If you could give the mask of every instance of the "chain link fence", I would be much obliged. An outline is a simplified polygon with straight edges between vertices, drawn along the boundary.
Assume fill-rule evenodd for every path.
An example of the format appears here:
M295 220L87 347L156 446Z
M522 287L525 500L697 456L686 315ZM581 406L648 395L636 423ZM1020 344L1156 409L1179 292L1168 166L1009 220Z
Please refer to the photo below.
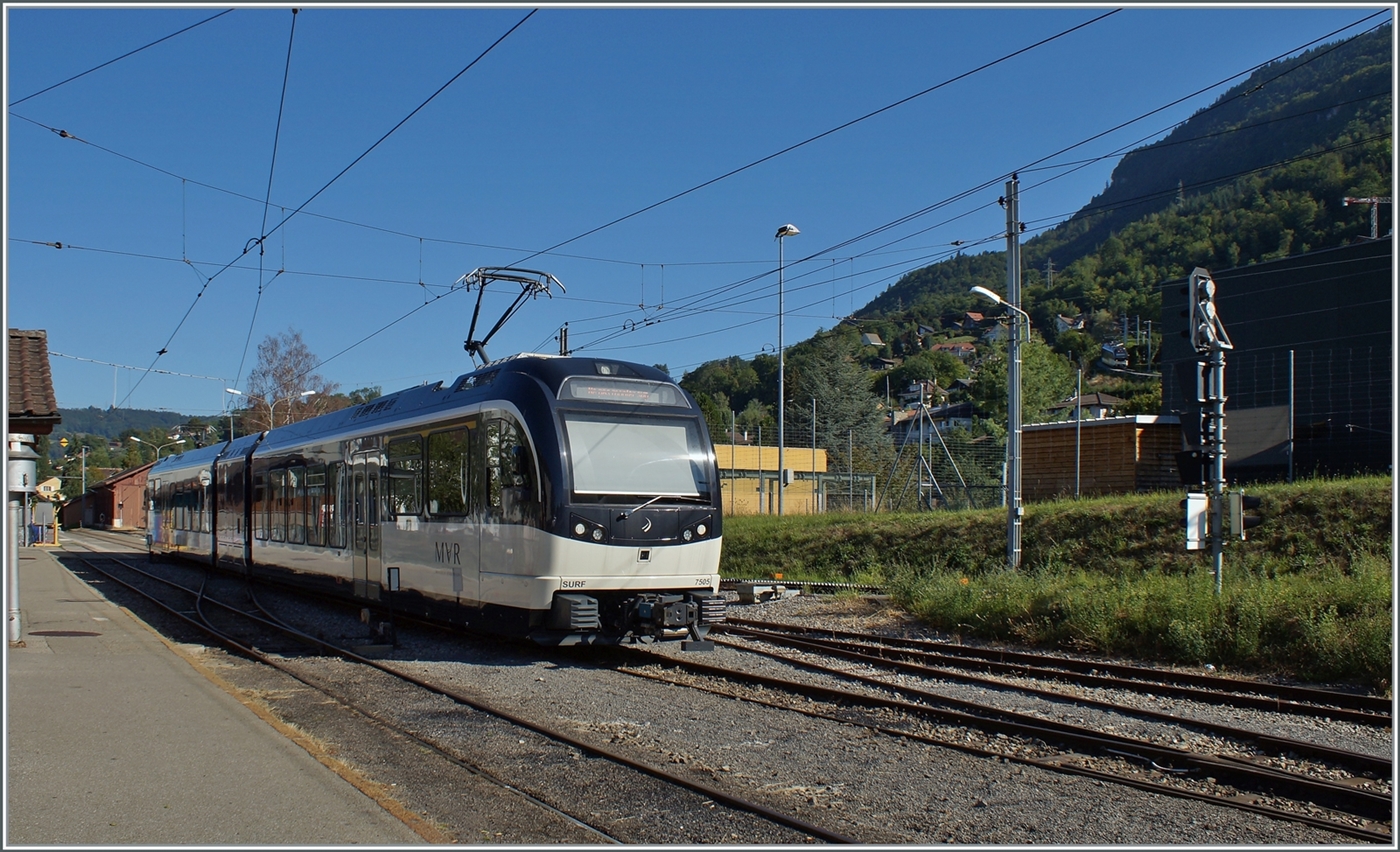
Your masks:
M775 429L738 429L734 444L716 444L727 514L777 514L782 467L792 471L783 490L784 514L806 514L830 512L881 512L994 507L1004 505L1005 440L989 436L975 436L961 427L941 432L927 425L921 434L917 429L862 444L856 434L848 431L844 441L814 441L810 428L784 429L784 457L780 467L777 450L779 441Z

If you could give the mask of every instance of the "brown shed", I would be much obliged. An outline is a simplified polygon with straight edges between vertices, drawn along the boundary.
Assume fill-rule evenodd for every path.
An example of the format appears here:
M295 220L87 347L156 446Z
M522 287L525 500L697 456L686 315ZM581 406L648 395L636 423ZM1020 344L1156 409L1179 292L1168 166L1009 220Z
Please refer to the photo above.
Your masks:
M147 525L147 511L145 493L148 474L155 462L148 462L142 466L122 471L90 486L86 495L72 499L63 506L61 521L64 527L71 529L80 527L118 529L145 529Z
M1076 434L1079 446L1079 493L1084 496L1181 488L1174 454L1181 449L1180 423L1178 417L1137 415L1080 421L1078 430L1075 421L1023 426L1022 455L1022 491L1024 500L1043 500L1074 495L1076 479Z

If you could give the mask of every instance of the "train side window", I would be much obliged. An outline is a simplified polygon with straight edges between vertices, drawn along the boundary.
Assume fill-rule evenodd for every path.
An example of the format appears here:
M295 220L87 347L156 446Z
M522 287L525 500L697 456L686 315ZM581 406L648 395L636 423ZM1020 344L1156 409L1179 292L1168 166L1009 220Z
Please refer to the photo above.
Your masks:
M325 465L315 465L307 468L305 473L307 509L307 544L318 546L325 545L326 475Z
M268 540L268 508L269 498L265 471L254 474L253 501L252 514L254 529L254 536L259 540Z
M486 438L488 488L487 494L490 513L507 523L532 523L538 514L539 503L536 499L536 478L534 462L522 428L513 417L506 415L489 421Z
M287 509L287 481L286 470L275 470L270 472L269 479L270 503L271 507L270 540L278 542L286 541Z
M422 439L418 435L392 440L388 446L388 457L389 465L386 495L392 515L417 515L421 511L422 453Z
M468 427L435 433L428 438L428 511L433 516L464 515L472 508L470 489L473 468L471 431Z
M305 508L306 502L305 469L302 465L287 469L287 540L291 543L306 544L306 531Z
M344 462L335 462L328 466L326 499L323 505L323 518L326 530L327 545L334 548L344 548L346 544L346 520L349 514L347 510L349 491L345 484L346 468Z

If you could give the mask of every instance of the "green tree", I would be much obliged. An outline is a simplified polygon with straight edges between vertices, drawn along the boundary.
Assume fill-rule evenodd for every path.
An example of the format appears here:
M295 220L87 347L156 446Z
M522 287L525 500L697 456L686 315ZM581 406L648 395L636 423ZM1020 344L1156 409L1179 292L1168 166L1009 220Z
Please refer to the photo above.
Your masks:
M963 361L949 352L940 350L920 352L906 360L887 374L891 389L900 393L911 384L918 381L936 380L940 387L947 388L957 379L966 378L969 374L969 369ZM883 397L884 377L876 379L877 385L874 390Z
M854 465L866 470L887 465L891 456L888 432L881 408L882 399L871 392L868 373L857 363L853 354L835 338L818 336L810 345L787 360L786 386L788 398L785 423L794 433L811 435L815 429L817 446L828 450L840 466ZM814 424L811 403L814 398L816 402L816 419Z
M1074 394L1076 371L1068 359L1051 349L1033 332L1030 338L1021 345L1022 377L1022 423L1044 422L1050 419L1048 413L1050 407ZM980 365L969 393L977 407L988 420L1004 424L1007 419L1008 391L1007 366L1007 346L999 342L994 349L994 354Z

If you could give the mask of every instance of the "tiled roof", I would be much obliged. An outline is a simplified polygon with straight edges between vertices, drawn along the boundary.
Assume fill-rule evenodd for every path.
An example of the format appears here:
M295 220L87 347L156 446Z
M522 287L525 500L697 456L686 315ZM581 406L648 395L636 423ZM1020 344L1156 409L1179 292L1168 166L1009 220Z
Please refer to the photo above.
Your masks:
M9 340L7 384L8 396L8 412L11 431L19 433L48 434L61 420L52 384L46 334L44 330L23 330L9 329Z

